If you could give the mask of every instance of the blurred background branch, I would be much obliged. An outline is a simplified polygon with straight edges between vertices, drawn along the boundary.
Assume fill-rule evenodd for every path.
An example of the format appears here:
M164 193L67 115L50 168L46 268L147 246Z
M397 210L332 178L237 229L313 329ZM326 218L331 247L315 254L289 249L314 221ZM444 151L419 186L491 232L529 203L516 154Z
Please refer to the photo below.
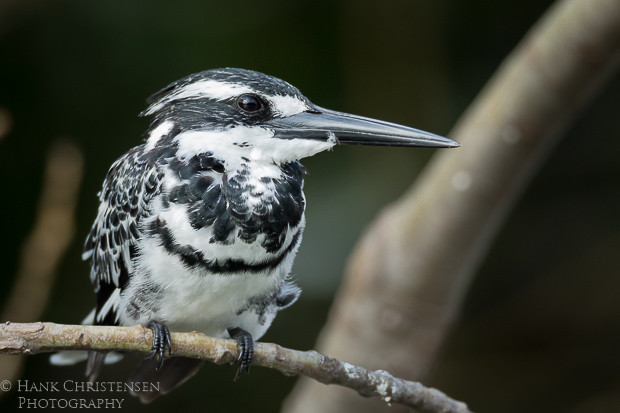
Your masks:
M37 217L33 229L22 245L18 270L9 294L2 307L1 320L7 320L23 322L40 320L50 297L55 272L75 233L75 210L79 188L82 177L83 161L81 153L75 145L63 140L55 142L49 150L45 170L43 189L39 202ZM0 355L0 370L5 378L10 380L19 376L23 357L10 357ZM6 393L0 391L0 397Z
M10 132L12 125L12 118L10 113L8 109L4 107L0 107L0 141Z
M441 151L410 190L396 203L384 210L365 233L349 261L345 282L336 297L327 323L321 333L317 350L371 368L385 368L407 378L421 378L427 373L442 340L458 313L472 277L513 205L558 139L574 121L580 110L617 69L620 53L620 3L614 0L565 0L559 2L546 14L502 65L449 135L463 144L458 150ZM326 388L315 382L302 380L287 401L284 411L298 413L308 412L379 411L387 408L377 403L370 403L345 389Z

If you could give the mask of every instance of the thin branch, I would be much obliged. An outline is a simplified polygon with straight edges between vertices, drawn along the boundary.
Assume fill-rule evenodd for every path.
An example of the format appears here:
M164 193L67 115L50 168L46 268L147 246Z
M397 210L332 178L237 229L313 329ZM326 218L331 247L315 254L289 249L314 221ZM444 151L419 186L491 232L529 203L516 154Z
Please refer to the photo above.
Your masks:
M378 397L389 403L398 403L427 412L444 412L465 413L470 411L464 403L453 400L438 390L426 387L419 383L399 379L382 370L372 371L311 351L305 352L288 349L272 343L256 343L253 364L278 370L286 375L304 375L325 384L337 384L350 388L367 397ZM151 330L141 326L125 327L70 325L63 325L51 323L6 323L0 325L0 354L32 354L65 350L133 351L147 354L151 352L152 334ZM172 356L178 356L203 359L217 364L231 364L237 359L236 343L232 340L212 338L196 332L190 333L172 333Z

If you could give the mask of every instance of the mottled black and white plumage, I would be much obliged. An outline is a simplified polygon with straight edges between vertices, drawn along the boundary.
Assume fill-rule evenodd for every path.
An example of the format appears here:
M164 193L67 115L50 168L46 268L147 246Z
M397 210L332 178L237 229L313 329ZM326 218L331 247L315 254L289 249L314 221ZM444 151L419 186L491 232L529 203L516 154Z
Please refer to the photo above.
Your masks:
M154 331L153 357L142 364L130 380L159 382L161 392L165 393L197 371L201 364L198 360L171 358L162 363L165 350L169 350L169 331L199 331L211 336L236 338L240 348L239 373L251 363L253 341L265 333L278 311L292 305L301 292L289 277L305 224L305 198L302 190L305 170L299 159L331 148L338 143L382 145L447 147L457 145L454 141L404 126L331 111L315 106L295 88L282 80L259 73L240 69L217 69L194 74L173 83L149 98L150 107L142 114L153 118L144 143L130 150L113 164L106 177L101 191L99 212L86 242L83 258L91 262L91 277L97 297L96 308L84 322L102 325L146 325ZM96 379L106 355L93 352L89 355L87 376ZM142 393L141 400L150 401L159 394Z

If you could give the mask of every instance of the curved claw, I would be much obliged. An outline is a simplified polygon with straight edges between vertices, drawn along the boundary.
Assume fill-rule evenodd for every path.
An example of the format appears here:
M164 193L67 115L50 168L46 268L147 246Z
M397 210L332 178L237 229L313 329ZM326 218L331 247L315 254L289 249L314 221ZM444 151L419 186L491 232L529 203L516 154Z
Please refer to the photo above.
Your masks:
M251 363L253 358L254 346L254 341L250 333L240 328L232 328L227 330L231 338L236 340L239 355L236 361L239 366L233 381L237 381L241 376L243 372L249 373Z
M156 368L158 371L163 364L164 356L167 350L169 355L171 354L171 336L169 330L165 325L160 323L156 321L151 321L148 326L152 330L153 336L152 350L151 354L146 359L152 359L158 356L158 364Z

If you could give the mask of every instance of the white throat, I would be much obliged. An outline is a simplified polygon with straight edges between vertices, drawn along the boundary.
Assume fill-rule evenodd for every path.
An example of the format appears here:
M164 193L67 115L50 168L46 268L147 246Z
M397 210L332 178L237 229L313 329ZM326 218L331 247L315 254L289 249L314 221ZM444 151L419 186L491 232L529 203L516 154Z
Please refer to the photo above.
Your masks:
M306 139L282 139L274 138L274 133L271 129L260 127L237 126L226 130L214 131L187 131L176 136L172 142L178 143L177 156L183 159L189 159L193 156L210 152L216 157L221 159L225 162L227 169L236 169L244 158L254 161L278 164L289 162L313 155L319 152L331 149L335 144L335 140L322 141Z

